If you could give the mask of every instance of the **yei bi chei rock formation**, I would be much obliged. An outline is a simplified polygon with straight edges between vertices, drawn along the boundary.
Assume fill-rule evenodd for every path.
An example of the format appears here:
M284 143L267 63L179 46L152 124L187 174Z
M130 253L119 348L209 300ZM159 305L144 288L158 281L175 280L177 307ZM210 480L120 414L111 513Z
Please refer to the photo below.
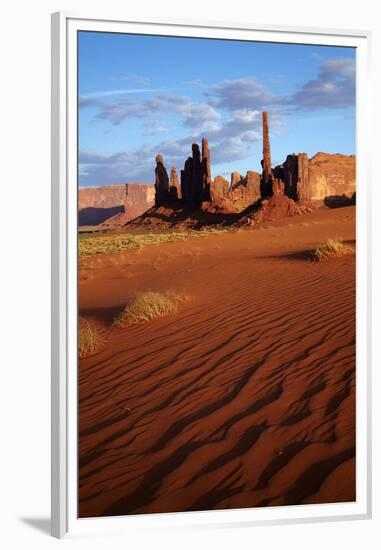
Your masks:
M203 137L201 152L198 144L192 144L192 155L187 158L180 173L180 184L176 168L172 167L169 182L162 155L156 156L155 183L155 206L164 206L173 205L174 200L187 207L199 207L204 203L216 204L220 201L227 200L233 203L238 202L244 207L254 202L260 198L260 173L250 172L244 177L234 171L230 183L222 176L217 175L213 180L211 174L211 156L207 139Z
M272 167L268 113L264 111L262 115L263 133L263 159L261 160L262 174L249 170L244 177L237 172L232 172L230 183L222 176L211 177L211 155L207 139L203 137L201 151L197 143L192 144L192 156L188 157L181 172L181 181L180 186L175 166L171 171L171 179L168 178L162 155L156 156L155 185L155 205L160 206L168 205L175 199L185 206L199 207L204 203L214 205L224 203L242 210L260 200L265 200L278 195L286 197L300 204L321 203L333 197L343 197L349 200L354 198L356 184L355 177L355 156L319 153L309 160L306 153L288 154L283 164Z
M202 138L201 149L197 143L191 145L191 155L185 160L184 167L179 172L172 166L169 177L162 154L156 155L155 184L128 183L79 190L79 226L119 227L143 214L154 206L158 208L168 206L216 214L239 213L252 206L265 206L265 201L273 197L285 197L299 205L337 205L354 203L356 184L356 155L329 154L320 152L309 159L305 152L288 154L282 164L272 167L270 134L268 115L265 111L262 116L263 132L263 157L260 163L262 168L261 173L250 170L244 175L232 171L230 181L221 175L212 176L212 157L207 138Z

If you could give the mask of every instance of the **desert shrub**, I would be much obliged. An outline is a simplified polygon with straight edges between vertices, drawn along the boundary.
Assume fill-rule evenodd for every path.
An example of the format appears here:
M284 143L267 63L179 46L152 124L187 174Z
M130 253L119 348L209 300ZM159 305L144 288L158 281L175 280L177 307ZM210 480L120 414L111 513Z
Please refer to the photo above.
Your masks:
M167 233L150 233L140 234L126 233L103 235L105 234L93 235L80 235L79 240L79 253L80 257L86 256L99 255L114 253L136 248L141 248L146 246L198 237L205 237L211 234L221 233L227 230L212 228L207 230L201 231L190 230L186 231L179 231Z
M104 340L101 335L98 328L95 325L83 318L80 318L79 321L78 349L79 357L83 358L98 351L102 347Z
M130 325L149 321L156 318L176 313L180 304L186 300L185 295L171 292L160 293L160 292L147 291L139 294L135 297L127 304L122 312L114 321L114 326L124 327Z
M320 245L313 253L313 261L320 261L324 259L330 258L337 257L347 254L347 248L344 243L340 240L334 239L329 239Z

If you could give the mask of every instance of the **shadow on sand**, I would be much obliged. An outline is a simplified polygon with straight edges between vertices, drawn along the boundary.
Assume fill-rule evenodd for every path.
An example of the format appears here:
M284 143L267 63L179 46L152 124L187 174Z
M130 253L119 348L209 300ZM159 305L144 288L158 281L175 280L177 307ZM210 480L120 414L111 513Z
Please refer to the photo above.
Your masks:
M261 259L273 259L283 261L281 260L298 261L307 261L311 262L314 261L314 254L315 248L310 248L312 249L307 249L299 251L291 252L285 254L273 255L266 255L256 256L256 258ZM353 238L348 240L343 240L342 243L349 247L355 252L355 248L356 242Z
M123 304L121 305L113 306L109 307L89 308L84 308L79 310L79 316L82 317L82 316L88 319L90 318L103 323L106 325L111 325L114 319L118 317L122 312L127 304Z
M162 207L154 207L148 210L137 218L126 223L126 227L134 227L134 225L142 226L154 230L156 225L158 229L162 230L162 223L167 224L168 228L175 228L182 223L187 223L192 229L197 230L202 229L203 227L220 225L227 226L232 224L239 220L243 213L216 213L204 211L198 206L189 205L185 206L178 200L174 200Z
M99 224L104 222L116 214L124 212L123 204L119 206L111 207L107 208L89 207L79 210L78 215L78 220L79 226L96 226Z
M337 208L351 206L356 204L356 193L353 193L352 197L350 198L344 195L335 195L329 196L324 199L324 204L329 208Z

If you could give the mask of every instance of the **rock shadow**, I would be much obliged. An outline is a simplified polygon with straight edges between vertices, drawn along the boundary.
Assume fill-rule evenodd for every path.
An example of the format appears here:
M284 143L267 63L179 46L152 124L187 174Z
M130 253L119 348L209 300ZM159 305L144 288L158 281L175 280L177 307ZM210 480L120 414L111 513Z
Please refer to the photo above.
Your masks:
M324 200L324 204L329 208L338 208L343 207L352 206L356 204L356 193L353 193L352 197L350 197L350 198L345 195L337 195L327 196Z

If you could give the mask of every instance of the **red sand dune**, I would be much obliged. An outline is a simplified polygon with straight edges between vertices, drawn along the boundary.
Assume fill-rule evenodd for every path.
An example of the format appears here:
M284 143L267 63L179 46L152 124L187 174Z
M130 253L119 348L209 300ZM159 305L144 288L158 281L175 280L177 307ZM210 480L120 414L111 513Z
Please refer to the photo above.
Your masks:
M355 207L317 211L312 214L246 230L158 245L117 254L81 260L79 291L81 315L98 321L108 341L101 351L79 362L79 517L348 501L355 500L355 254L314 264L306 258L309 251L328 238L340 237L354 248L355 228ZM184 290L191 299L176 315L128 328L110 328L110 321L133 294L141 290Z

